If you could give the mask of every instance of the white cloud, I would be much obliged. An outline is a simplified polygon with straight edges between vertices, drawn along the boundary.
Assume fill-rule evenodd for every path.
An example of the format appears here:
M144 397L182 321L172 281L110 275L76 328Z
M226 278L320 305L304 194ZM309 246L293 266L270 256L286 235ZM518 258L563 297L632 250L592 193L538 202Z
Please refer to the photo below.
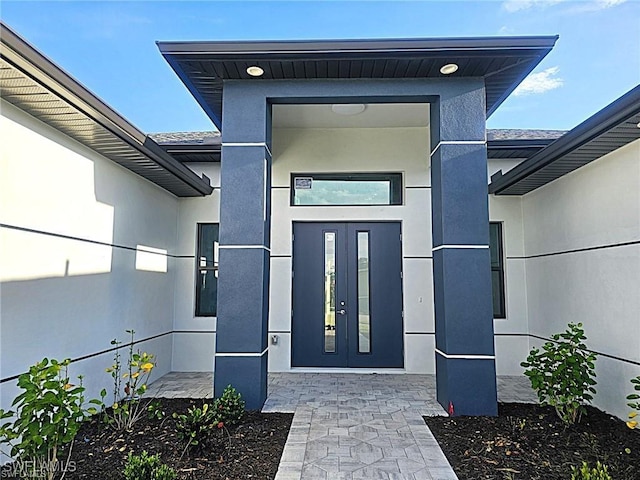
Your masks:
M568 2L568 0L504 0L502 6L508 13L513 13L534 8L542 9L562 3L572 3L575 8L581 11L594 11L606 9L617 6L628 1L626 0L595 0L576 2Z
M573 14L583 13L587 12L595 12L615 7L622 4L628 0L594 0L590 2L576 2L573 8L569 9L568 13Z
M512 35L516 32L515 31L512 27L505 26L503 26L499 29L498 34L501 35Z
M511 13L532 8L545 8L562 2L566 0L505 0L502 5L504 9ZM617 1L615 0L608 0L611 1Z
M534 74L530 74L515 90L513 93L517 96L523 96L533 94L540 94L560 87L564 84L563 79L556 76L559 71L559 67L552 67Z
M595 0L595 4L602 9L604 9L616 6L626 2L628 0Z

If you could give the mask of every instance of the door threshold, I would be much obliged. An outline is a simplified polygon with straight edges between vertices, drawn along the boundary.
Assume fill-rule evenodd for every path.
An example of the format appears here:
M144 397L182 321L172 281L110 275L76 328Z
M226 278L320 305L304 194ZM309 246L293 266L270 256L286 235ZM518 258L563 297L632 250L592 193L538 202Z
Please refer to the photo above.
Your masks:
M403 368L351 368L329 367L293 367L288 371L276 373L324 373L347 374L404 374L408 372Z

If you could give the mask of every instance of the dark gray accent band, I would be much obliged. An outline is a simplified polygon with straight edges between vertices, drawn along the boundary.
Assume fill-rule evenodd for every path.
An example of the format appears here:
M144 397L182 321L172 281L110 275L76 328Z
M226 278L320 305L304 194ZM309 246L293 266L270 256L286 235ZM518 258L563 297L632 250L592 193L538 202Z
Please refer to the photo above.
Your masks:
M39 234L59 238L77 241L126 250L137 252L137 248L104 242L67 235L50 232L7 224L0 223L0 228L4 228L31 233ZM196 255L179 255L165 254L158 252L144 250L145 253L164 256L172 258L183 258L194 259Z
M71 359L70 362L73 363L77 362L98 356L121 349L123 348L142 343L174 333L174 331L169 331L132 342L123 343L116 347L114 347ZM21 374L20 374L7 377L0 380L0 384L10 381L18 379Z
M577 253L611 248L628 246L635 245L640 245L640 240L634 240L636 241L623 242L614 244L610 244L583 248L546 253L527 256L511 257L507 256L506 259L529 259L546 257L573 253Z

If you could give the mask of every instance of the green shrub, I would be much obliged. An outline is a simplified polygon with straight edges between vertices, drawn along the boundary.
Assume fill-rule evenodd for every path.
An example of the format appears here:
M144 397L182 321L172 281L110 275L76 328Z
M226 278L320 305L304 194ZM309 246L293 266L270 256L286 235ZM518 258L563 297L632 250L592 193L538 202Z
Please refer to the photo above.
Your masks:
M640 412L640 394L632 393L625 398L631 401L627 405L636 411L629 413L629 421L627 421L627 426L632 429L638 428L638 422L634 419ZM634 386L634 390L640 391L640 376L631 379L630 381Z
M583 462L581 468L572 467L572 471L571 480L612 480L612 478L609 474L606 465L601 464L598 460L595 468L589 468L589 465L585 462Z
M150 455L144 450L140 456L134 455L130 452L125 466L124 475L126 480L174 480L177 476L175 470L161 463L159 455Z
M541 404L553 406L560 419L567 424L573 424L577 422L585 411L584 404L592 401L595 391L595 366L596 354L588 352L584 343L586 339L581 323L575 324L569 323L566 332L552 335L553 341L546 342L543 346L541 351L534 347L525 361L520 364L526 368L525 375L529 377L532 387L536 392Z
M214 427L219 421L215 411L212 409L210 404L205 403L201 408L195 407L187 409L187 414L180 414L174 413L173 416L176 420L176 430L179 438L186 442L185 450L193 446L196 446L204 442Z
M177 475L174 469L171 468L164 464L155 469L152 475L152 480L173 480L177 478Z
M20 478L53 479L57 473L66 471L69 464L69 456L62 460L58 458L63 447L71 443L86 416L98 412L94 407L85 408L84 389L82 385L82 377L79 377L79 385L72 385L68 373L69 358L61 362L45 359L30 367L28 372L18 376L18 386L25 391L15 398L12 404L16 411L7 411L0 409L0 420L15 419L4 423L0 427L0 444L7 444L11 446L11 454L15 459L15 470L20 472ZM100 404L100 400L92 400L88 403Z
M214 400L213 406L219 421L228 426L236 424L240 421L245 411L245 403L240 394L229 384L224 390L222 395Z

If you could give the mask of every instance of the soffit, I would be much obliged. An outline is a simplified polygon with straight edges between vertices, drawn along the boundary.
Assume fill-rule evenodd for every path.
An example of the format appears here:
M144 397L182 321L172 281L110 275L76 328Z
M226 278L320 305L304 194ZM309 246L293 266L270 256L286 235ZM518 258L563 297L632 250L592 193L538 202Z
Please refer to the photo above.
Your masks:
M0 51L0 93L2 98L26 112L133 172L143 177L179 197L201 196L211 193L212 189L207 179L203 179L168 155L156 144L97 98L67 74L2 24Z
M482 77L485 83L487 117L491 114L550 51L558 37L511 37L375 40L251 42L157 42L161 53L217 127L222 128L222 93L225 80L257 80L246 72L249 66L257 65L265 71L260 80L359 79L397 79ZM459 66L458 71L448 77L440 73L440 67L452 62Z
M497 195L523 195L551 182L556 179L606 155L640 138L640 87L639 85L609 105L504 175L500 172L492 176L488 191Z

